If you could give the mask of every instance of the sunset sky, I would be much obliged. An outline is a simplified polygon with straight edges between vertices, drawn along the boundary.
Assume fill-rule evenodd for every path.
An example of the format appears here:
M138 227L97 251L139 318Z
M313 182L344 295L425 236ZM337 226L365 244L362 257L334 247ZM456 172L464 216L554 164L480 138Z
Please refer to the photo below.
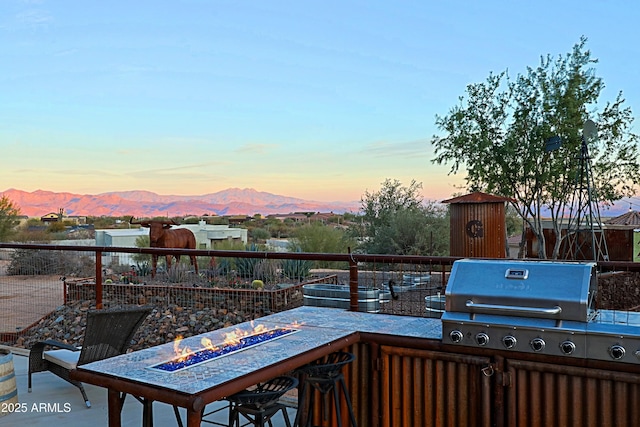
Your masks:
M423 184L425 199L434 200L449 198L463 182L463 176L448 176L449 166L433 166L432 136L437 133L435 115L446 115L470 83L485 81L490 72L526 73L526 66L537 67L541 55L566 55L584 34L588 39L587 47L600 62L595 68L606 84L601 100L610 101L622 90L636 117L640 110L638 5L628 1L544 1L528 2L488 1L264 1L217 0L129 1L1 0L0 13L0 192L7 189L63 191L84 194L129 190L147 190L162 194L196 195L237 187L320 201L358 201L365 191L376 191L387 177L408 185L413 179Z

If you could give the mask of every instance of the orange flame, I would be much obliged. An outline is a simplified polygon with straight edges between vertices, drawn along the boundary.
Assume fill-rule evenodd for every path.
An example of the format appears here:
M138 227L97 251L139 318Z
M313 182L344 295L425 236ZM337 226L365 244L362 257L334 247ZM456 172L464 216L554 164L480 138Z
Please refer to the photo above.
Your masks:
M243 330L237 327L234 331L222 334L223 342L224 345L233 345L239 343L242 337L265 332L269 330L265 325L261 324L254 326L254 322L251 321L251 330ZM193 353L189 347L185 347L181 348L181 343L184 337L179 334L173 342L174 351L177 357L176 361L181 362L191 357ZM203 337L200 342L201 346L200 351L205 349L215 351L219 349L219 346L214 344L209 338ZM294 328L302 324L294 320L293 324L287 325Z
M190 357L191 350L188 347L180 348L180 344L183 340L183 336L179 335L178 335L174 341L174 351L177 356L179 356L177 360L178 361L183 361Z
M218 347L215 345L213 343L209 338L205 337L204 336L201 340L201 344L203 349L206 349L214 351L218 350Z

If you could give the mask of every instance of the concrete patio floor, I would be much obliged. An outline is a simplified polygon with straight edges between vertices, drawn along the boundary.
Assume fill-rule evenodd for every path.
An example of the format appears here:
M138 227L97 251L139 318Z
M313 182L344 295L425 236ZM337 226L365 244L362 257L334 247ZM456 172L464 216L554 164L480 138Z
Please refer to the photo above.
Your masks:
M0 415L0 426L63 427L108 426L107 394L106 389L84 384L92 408L87 408L80 392L77 388L48 372L37 373L33 375L33 388L31 393L27 392L28 380L28 357L25 351L18 349L12 349L20 412ZM142 426L142 404L128 395L122 413L122 425L127 427ZM172 407L166 404L156 402L153 407L154 417L154 427L174 427L178 425ZM224 409L210 419L225 424L229 413ZM286 424L279 413L272 420L275 427L282 427ZM223 402L214 402L206 407L206 412L224 406ZM292 423L295 416L295 408L288 411ZM182 419L185 424L185 412L181 410ZM211 424L201 423L206 426Z

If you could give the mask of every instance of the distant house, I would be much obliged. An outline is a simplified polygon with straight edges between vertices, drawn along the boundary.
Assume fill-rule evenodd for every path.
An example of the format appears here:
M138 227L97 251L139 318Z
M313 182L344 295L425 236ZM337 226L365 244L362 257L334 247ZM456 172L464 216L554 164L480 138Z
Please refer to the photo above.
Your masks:
M101 247L136 247L136 240L142 236L148 236L150 230L143 228L132 228L130 229L101 229L95 230L95 245ZM132 259L133 254L112 252L103 252L102 257L102 264L106 266L114 265L131 265L134 263Z
M133 228L129 229L103 229L95 230L95 246L112 247L136 247L136 240L142 236L148 236L149 230L145 228Z
M295 222L303 222L320 221L326 223L332 218L338 215L332 212L327 213L315 212L293 212L295 213L283 214L276 214L268 215L267 218L276 219L282 221L287 220L291 220Z
M73 224L86 224L86 216L64 216L62 220L67 221Z
M215 242L228 241L236 241L245 244L248 242L248 233L247 229L231 227L224 225L209 225L203 220L196 224L186 224L173 227L174 228L185 228L191 230L196 237L197 249L212 249Z
M41 221L47 223L52 222L56 222L60 221L60 217L58 213L48 213L40 218Z
M18 215L16 218L17 222L18 220L19 225L22 225L28 222L29 218L27 215Z
M228 221L229 224L241 224L245 222L249 221L253 219L253 217L245 215L226 215L221 218L223 218Z
M517 258L520 250L521 237L522 236L518 234L518 235L511 236L507 238L507 258Z
M332 212L326 213L318 212L310 216L310 220L315 221L320 221L326 224L326 223L330 222L330 220L338 216L338 215Z
M269 251L282 252L289 252L290 245L290 241L287 239L280 239L272 238L266 240L266 245Z
M66 221L75 224L86 224L86 216L68 216L64 215L64 209L61 208L58 213L48 213L40 218L41 221L46 223Z
M302 213L291 213L289 214L272 214L267 216L267 218L272 219L277 219L283 222L288 219L289 220L296 222L305 222L309 220L309 216L306 215Z

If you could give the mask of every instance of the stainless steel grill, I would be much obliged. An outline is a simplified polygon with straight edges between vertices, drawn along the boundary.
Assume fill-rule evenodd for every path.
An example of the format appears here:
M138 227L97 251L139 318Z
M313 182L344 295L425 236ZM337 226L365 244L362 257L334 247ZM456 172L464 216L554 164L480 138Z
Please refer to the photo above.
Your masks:
M442 317L444 343L553 355L596 359L640 364L640 316L636 313L595 310L595 299L597 288L596 263L579 263L569 262L480 260L465 259L455 262L447 286L445 297L445 312Z

